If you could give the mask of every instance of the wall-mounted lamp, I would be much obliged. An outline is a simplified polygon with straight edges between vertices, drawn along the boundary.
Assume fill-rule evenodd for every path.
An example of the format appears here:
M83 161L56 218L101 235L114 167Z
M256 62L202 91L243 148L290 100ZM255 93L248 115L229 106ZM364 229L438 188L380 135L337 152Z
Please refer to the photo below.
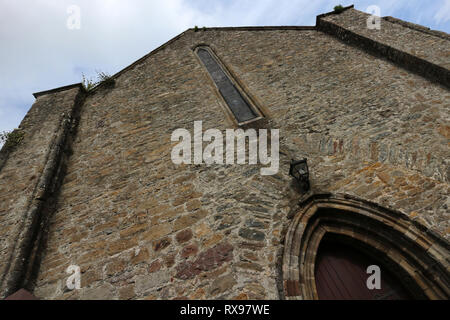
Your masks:
M307 160L305 157L304 159L296 161L294 160L291 161L289 174L294 177L301 186L304 186L305 190L309 190L310 186L309 179L309 171L308 167Z

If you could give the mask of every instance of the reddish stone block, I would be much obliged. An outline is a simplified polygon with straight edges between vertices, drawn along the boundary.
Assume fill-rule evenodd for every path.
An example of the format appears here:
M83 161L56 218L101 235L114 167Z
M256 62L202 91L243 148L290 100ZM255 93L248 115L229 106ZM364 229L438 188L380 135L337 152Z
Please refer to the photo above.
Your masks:
M193 262L186 262L182 263L177 266L177 271L176 278L185 279L190 279L194 277L200 273L204 271L209 271L221 266L225 262L231 261L232 258L233 246L227 243L223 243L218 245L199 254L199 257Z
M191 229L188 229L181 231L176 235L176 239L178 243L183 243L189 241L192 237L193 235Z
M194 243L183 248L181 252L181 256L184 258L186 258L193 255L197 254L198 250L197 244L196 246Z

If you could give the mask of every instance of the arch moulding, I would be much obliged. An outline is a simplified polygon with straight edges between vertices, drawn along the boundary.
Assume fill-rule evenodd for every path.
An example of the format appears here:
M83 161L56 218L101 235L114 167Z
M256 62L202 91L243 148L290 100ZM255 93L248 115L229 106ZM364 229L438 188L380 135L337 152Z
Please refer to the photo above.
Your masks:
M417 299L450 299L450 246L448 242L422 225L400 212L382 207L376 204L345 194L322 193L311 195L300 203L300 208L294 216L286 234L282 265L283 290L282 295L286 299L318 299L314 273L316 256L319 245L325 235L330 238L361 249L381 262L399 277L407 290Z

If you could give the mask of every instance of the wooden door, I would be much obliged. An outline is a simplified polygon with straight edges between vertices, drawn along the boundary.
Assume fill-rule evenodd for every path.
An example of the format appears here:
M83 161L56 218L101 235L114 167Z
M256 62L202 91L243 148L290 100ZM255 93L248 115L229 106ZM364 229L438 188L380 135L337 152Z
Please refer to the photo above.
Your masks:
M409 299L410 297L407 292L403 287L399 279L380 264L369 256L358 250L338 242L324 241L320 244L316 260L315 271L316 285L319 299L328 300L388 300ZM367 286L367 279L372 275L367 273L367 267L371 265L376 265L380 267L381 271L381 289L376 289L370 290Z

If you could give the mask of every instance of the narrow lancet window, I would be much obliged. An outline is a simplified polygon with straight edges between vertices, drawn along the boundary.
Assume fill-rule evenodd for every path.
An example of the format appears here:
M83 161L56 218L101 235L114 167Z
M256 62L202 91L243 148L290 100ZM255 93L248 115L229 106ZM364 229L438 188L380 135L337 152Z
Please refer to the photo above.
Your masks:
M261 117L261 116L251 105L245 96L236 86L210 51L205 48L201 47L196 50L198 56L204 65L226 103L239 124L246 123L252 120L255 120Z

